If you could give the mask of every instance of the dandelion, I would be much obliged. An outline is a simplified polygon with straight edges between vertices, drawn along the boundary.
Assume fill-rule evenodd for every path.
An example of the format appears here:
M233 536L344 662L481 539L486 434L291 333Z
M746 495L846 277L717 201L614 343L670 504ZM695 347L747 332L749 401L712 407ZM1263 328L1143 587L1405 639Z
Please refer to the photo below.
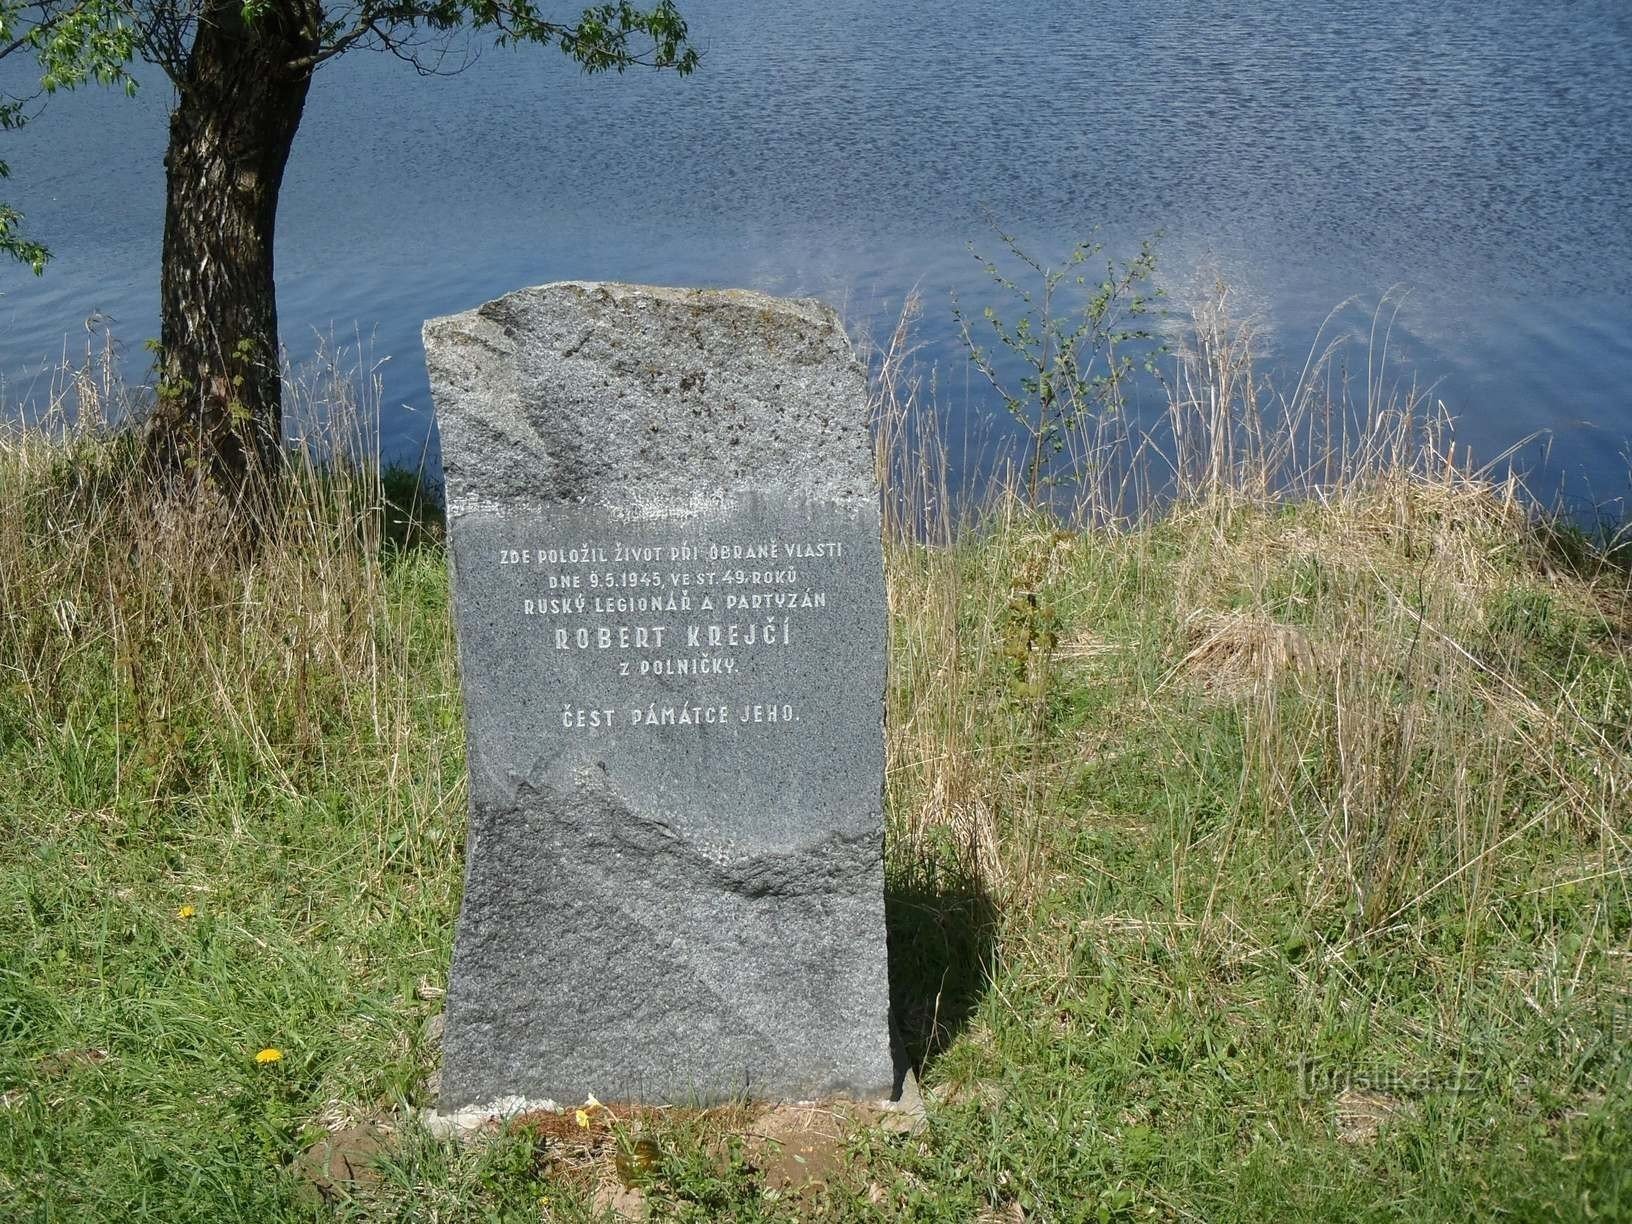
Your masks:
M268 1047L260 1050L255 1056L255 1063L263 1065L280 1062L284 1056L282 1051L278 1048Z
M590 1118L588 1112L583 1108L578 1108L575 1112L575 1119L578 1126L583 1129L588 1129L590 1125Z
M196 915L196 908L192 905L189 904L180 906L176 912L176 918L183 920L190 919Z

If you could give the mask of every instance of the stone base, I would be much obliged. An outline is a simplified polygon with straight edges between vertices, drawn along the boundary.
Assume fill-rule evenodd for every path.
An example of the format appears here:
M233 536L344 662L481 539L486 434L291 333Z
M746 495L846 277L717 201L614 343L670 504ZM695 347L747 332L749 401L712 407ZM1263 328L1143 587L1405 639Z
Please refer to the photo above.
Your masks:
M444 1113L435 1107L414 1111L417 1119L435 1139L467 1140L484 1131L494 1129L515 1118L534 1113L564 1113L582 1103L563 1104L552 1100L533 1100L521 1097L507 1097L488 1104L457 1109ZM905 1073L894 1096L885 1100L844 1103L860 1106L885 1116L883 1125L890 1130L917 1131L925 1118L925 1105L915 1074L909 1069ZM796 1102L800 1105L815 1105L819 1102Z

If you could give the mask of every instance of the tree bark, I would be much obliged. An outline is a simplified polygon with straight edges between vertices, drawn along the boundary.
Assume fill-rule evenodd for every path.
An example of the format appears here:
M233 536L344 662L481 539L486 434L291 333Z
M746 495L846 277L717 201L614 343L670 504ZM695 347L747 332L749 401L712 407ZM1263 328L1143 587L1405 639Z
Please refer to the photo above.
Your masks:
M322 13L311 0L263 5L246 21L242 0L204 5L183 72L176 74L177 96L166 157L167 199L161 278L160 384L148 436L149 453L168 471L212 482L234 501L272 471L282 452L281 378L274 273L275 220L282 178L310 86L311 67L294 65L314 52Z

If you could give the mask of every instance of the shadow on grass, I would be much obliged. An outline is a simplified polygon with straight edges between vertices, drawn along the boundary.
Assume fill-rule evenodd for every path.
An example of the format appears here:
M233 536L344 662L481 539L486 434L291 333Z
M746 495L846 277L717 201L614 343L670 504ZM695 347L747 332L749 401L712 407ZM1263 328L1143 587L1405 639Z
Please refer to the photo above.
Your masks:
M920 862L888 874L885 893L891 1005L896 1049L897 1088L909 1068L921 1078L927 1066L967 1027L987 989L996 943L997 909L977 877L930 862Z
M445 533L445 509L440 490L435 487L424 470L389 464L379 472L379 484L383 510L382 539L389 554L399 555L442 544Z
M1575 521L1559 516L1542 518L1532 526L1531 537L1543 566L1561 569L1573 577L1590 581L1612 571L1617 577L1632 574L1632 520L1599 509L1592 521Z

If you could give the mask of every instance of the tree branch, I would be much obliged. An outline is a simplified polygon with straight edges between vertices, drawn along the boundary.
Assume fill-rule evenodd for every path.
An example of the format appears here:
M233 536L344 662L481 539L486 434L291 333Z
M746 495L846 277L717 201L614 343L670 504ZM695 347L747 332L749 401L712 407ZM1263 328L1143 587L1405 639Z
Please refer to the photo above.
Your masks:
M418 3L383 3L365 0L352 8L348 17L327 24L313 53L287 63L290 71L309 71L357 46L372 43L427 72L424 62L408 49L415 31L430 30L446 36L461 27L492 32L500 45L555 45L590 72L635 67L672 68L685 74L697 64L697 52L687 44L687 28L672 0L655 0L651 8L640 8L631 0L621 0L583 8L576 22L547 20L531 0L429 0ZM630 48L633 38L643 38L647 44L637 51Z

